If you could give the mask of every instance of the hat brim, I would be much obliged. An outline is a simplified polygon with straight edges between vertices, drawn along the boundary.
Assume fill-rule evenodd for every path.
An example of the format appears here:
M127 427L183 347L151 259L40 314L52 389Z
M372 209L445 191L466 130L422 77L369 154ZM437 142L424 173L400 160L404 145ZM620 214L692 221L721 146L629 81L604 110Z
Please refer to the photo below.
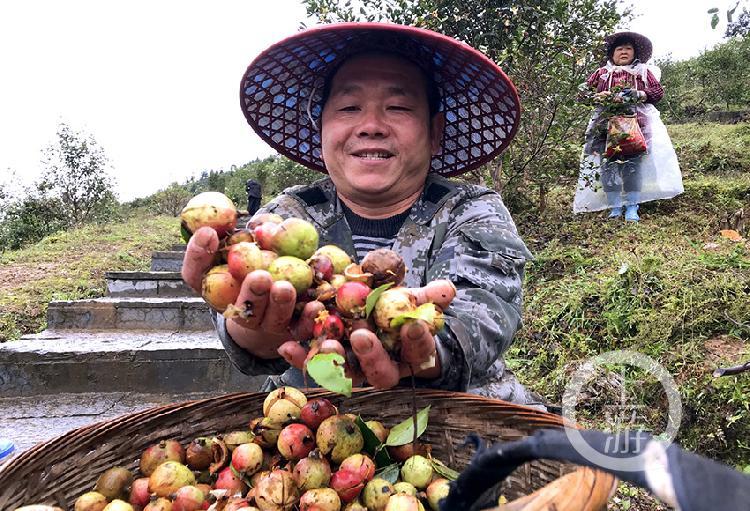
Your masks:
M629 39L633 41L636 57L640 62L645 63L652 57L653 46L651 41L644 35L634 32L627 31L625 32L617 32L607 37L605 41L606 49L606 54L608 58L611 56L617 42L623 39Z
M387 23L337 23L306 29L273 45L255 58L243 76L240 89L241 106L248 123L259 136L281 154L309 168L327 173L322 157L319 121L322 110L322 90L326 77L346 59L360 53L374 50L398 54L416 63L431 75L440 92L445 124L441 151L432 158L431 171L446 176L454 176L476 168L493 159L507 147L517 131L520 118L520 102L515 86L497 65L477 50L452 38L427 30Z

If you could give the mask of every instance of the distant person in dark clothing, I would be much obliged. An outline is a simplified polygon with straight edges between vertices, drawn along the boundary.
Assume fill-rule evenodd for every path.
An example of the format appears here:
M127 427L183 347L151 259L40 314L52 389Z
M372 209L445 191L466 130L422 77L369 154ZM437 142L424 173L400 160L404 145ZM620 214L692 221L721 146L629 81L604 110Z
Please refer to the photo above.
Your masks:
M261 203L262 191L260 183L252 179L248 179L246 183L246 189L248 200L248 204L247 209L249 215L253 215L260 207Z

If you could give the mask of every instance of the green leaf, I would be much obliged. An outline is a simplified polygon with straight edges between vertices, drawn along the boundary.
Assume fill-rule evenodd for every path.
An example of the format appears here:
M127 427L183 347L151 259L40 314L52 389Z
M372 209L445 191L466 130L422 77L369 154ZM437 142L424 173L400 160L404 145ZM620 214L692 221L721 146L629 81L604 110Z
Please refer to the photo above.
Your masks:
M707 11L709 15L710 14L714 14L719 12L719 9L715 7L713 8L712 8Z
M377 467L382 468L392 464L393 462L383 444L359 415L356 421L364 439L364 449L374 460Z
M437 313L435 304L431 303L424 303L414 310L395 317L391 320L391 328L400 328L407 320L412 319L416 320L419 319L424 321L429 324L432 324Z
M186 222L181 222L180 231L181 237L183 241L187 243L191 237L193 235L192 234L188 229L185 223Z
M433 470L443 477L449 480L453 481L457 479L460 473L456 471L447 466L439 460L431 457L431 459Z
M393 286L393 282L382 285L371 291L368 295L366 301L366 317L369 317L371 313L374 308L377 301L382 293L389 288Z
M719 18L718 14L714 14L712 15L711 24L711 28L714 29L715 29L719 22Z
M340 355L336 353L331 353L327 354L317 354L308 362L306 368L308 373L318 385L330 391L338 393L350 397L352 392L352 380L346 377L344 369L345 359Z
M411 415L409 418L392 428L388 437L384 445L391 446L398 446L407 444L413 441L414 435L414 423L413 418ZM417 438L423 434L427 427L429 411L432 406L429 405L417 413Z
M380 478L386 480L392 484L396 483L398 479L400 470L398 463L394 463L385 467L381 469L376 472L375 477Z

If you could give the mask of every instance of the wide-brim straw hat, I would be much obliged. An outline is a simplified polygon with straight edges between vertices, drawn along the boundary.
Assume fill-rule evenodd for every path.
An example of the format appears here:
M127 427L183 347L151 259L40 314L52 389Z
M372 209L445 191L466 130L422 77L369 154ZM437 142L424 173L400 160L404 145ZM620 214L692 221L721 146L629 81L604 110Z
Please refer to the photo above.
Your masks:
M635 52L635 56L640 62L645 63L651 58L653 49L652 43L647 37L635 32L627 31L615 33L607 37L605 41L607 58L611 60L615 47L624 40L632 41Z
M271 46L255 58L242 78L240 96L242 110L249 124L261 138L281 154L311 169L327 173L321 154L320 118L322 110L322 93L325 80L347 58L367 51L379 51L397 54L415 63L433 79L441 95L441 107L446 120L441 152L432 158L431 171L446 176L462 174L491 160L506 148L516 133L520 117L520 103L515 86L496 64L480 52L462 42L428 30L388 23L336 23L306 29Z

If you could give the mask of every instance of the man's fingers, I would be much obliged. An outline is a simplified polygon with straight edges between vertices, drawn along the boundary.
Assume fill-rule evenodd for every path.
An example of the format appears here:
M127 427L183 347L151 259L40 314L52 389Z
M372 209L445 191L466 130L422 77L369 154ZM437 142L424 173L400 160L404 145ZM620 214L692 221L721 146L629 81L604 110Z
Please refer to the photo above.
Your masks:
M427 284L426 286L419 288L413 288L410 290L419 305L430 302L434 303L443 309L447 308L456 295L456 289L452 282L448 280L437 280Z
M269 295L268 304L263 317L260 328L266 332L279 333L287 332L289 328L289 324L294 310L296 295L294 287L288 281L276 281L271 286Z
M343 357L346 355L345 349L341 343L336 340L329 339L323 341L320 346L320 353L337 353Z
M362 371L367 381L374 387L385 389L395 387L399 381L399 369L396 363L390 357L375 334L369 330L363 329L357 329L350 336L350 341L354 352L358 359Z
M436 351L436 346L434 337L430 332L426 324L420 320L415 321L411 321L401 327L400 333L401 343L401 360L416 367L428 360Z
M256 270L247 275L241 286L235 305L246 310L248 318L236 321L248 328L258 329L264 318L270 296L270 292L273 282L269 273L262 270Z
M193 289L200 293L203 276L210 269L214 262L219 243L218 237L215 230L209 227L200 227L193 235L190 239L186 248L181 271L183 280Z
M308 353L306 349L296 341L287 341L279 347L278 352L290 365L299 369L303 369Z

